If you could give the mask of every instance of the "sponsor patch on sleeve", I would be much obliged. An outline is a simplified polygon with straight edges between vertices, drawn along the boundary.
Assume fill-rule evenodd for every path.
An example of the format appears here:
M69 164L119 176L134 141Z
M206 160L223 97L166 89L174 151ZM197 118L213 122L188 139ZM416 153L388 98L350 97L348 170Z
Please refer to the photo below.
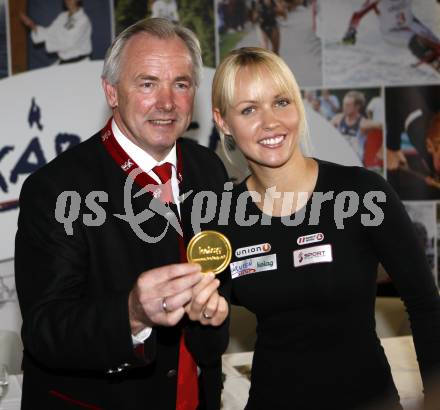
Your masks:
M277 269L277 261L276 254L269 254L271 255L266 255L237 261L230 264L231 275L232 279L246 275L255 273L263 271L273 270Z
M293 251L293 258L294 266L298 267L310 264L329 262L333 262L332 252L332 248L330 244L321 245L305 248L300 249Z

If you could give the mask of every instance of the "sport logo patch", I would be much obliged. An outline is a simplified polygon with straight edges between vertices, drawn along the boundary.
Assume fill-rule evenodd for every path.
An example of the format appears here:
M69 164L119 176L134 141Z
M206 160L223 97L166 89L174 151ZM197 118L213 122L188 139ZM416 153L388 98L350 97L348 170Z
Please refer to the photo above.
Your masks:
M277 269L277 261L276 254L270 254L272 255L267 255L256 257L235 262L232 262L230 265L231 275L232 279L246 275L251 274L262 271L274 270Z
M262 253L268 253L271 249L271 245L268 243L264 243L262 244L254 245L240 248L235 251L235 256L239 258L241 257L254 255Z
M316 233L314 234L307 235L299 237L298 236L297 243L299 245L305 245L307 244L319 242L323 240L324 238L324 234L322 233Z
M333 262L332 253L332 249L330 244L324 244L326 245L321 245L297 250L293 251L293 258L294 266L298 267L310 264L328 262Z

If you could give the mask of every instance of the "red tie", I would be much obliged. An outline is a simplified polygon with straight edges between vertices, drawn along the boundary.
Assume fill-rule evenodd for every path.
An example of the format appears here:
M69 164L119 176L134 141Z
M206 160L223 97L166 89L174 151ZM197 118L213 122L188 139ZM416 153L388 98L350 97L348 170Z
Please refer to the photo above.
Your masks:
M164 203L174 202L171 182L172 170L172 163L166 162L162 164L154 167L152 170L159 178L162 184L158 190L153 192L153 195Z
M180 340L178 369L177 382L177 387L176 410L196 410L198 406L198 387L197 366L191 354L186 347L183 332L182 332ZM165 202L173 202L172 199L173 198L171 186L172 167L171 163L166 162L153 168L153 172L158 176L162 183L160 198ZM186 262L186 253L181 251L181 262ZM183 242L183 238L179 236L179 241L182 241L181 247L184 247Z
M160 180L163 184L167 182L171 179L172 175L172 164L168 162L163 163L163 164L155 166L152 170L159 178Z

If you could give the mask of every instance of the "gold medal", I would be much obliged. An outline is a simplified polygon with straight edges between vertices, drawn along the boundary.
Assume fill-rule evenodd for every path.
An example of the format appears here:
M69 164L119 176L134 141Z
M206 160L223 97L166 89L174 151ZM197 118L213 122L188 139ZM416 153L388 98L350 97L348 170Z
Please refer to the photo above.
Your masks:
M229 240L222 234L216 231L208 230L210 231L202 231L194 236L190 241L187 248L187 258L188 262L197 263L201 265L203 273L212 272L215 274L221 273L229 264L232 256L232 249Z

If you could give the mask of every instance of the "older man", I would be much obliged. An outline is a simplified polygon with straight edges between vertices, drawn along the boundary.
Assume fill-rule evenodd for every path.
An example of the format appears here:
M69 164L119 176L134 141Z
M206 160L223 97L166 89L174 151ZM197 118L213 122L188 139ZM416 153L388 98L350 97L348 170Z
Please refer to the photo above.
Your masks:
M187 410L220 408L220 358L227 345L227 302L218 292L220 281L211 274L202 275L198 265L186 263L184 247L193 234L191 220L191 192L222 189L226 178L224 167L218 158L208 150L193 143L178 140L190 124L195 91L199 82L201 66L200 46L193 33L164 19L147 19L134 24L119 35L107 53L102 76L104 92L114 115L104 129L83 143L63 154L27 179L21 192L19 226L16 241L16 280L23 320L24 362L22 409L176 409ZM182 194L190 197L182 202Z

